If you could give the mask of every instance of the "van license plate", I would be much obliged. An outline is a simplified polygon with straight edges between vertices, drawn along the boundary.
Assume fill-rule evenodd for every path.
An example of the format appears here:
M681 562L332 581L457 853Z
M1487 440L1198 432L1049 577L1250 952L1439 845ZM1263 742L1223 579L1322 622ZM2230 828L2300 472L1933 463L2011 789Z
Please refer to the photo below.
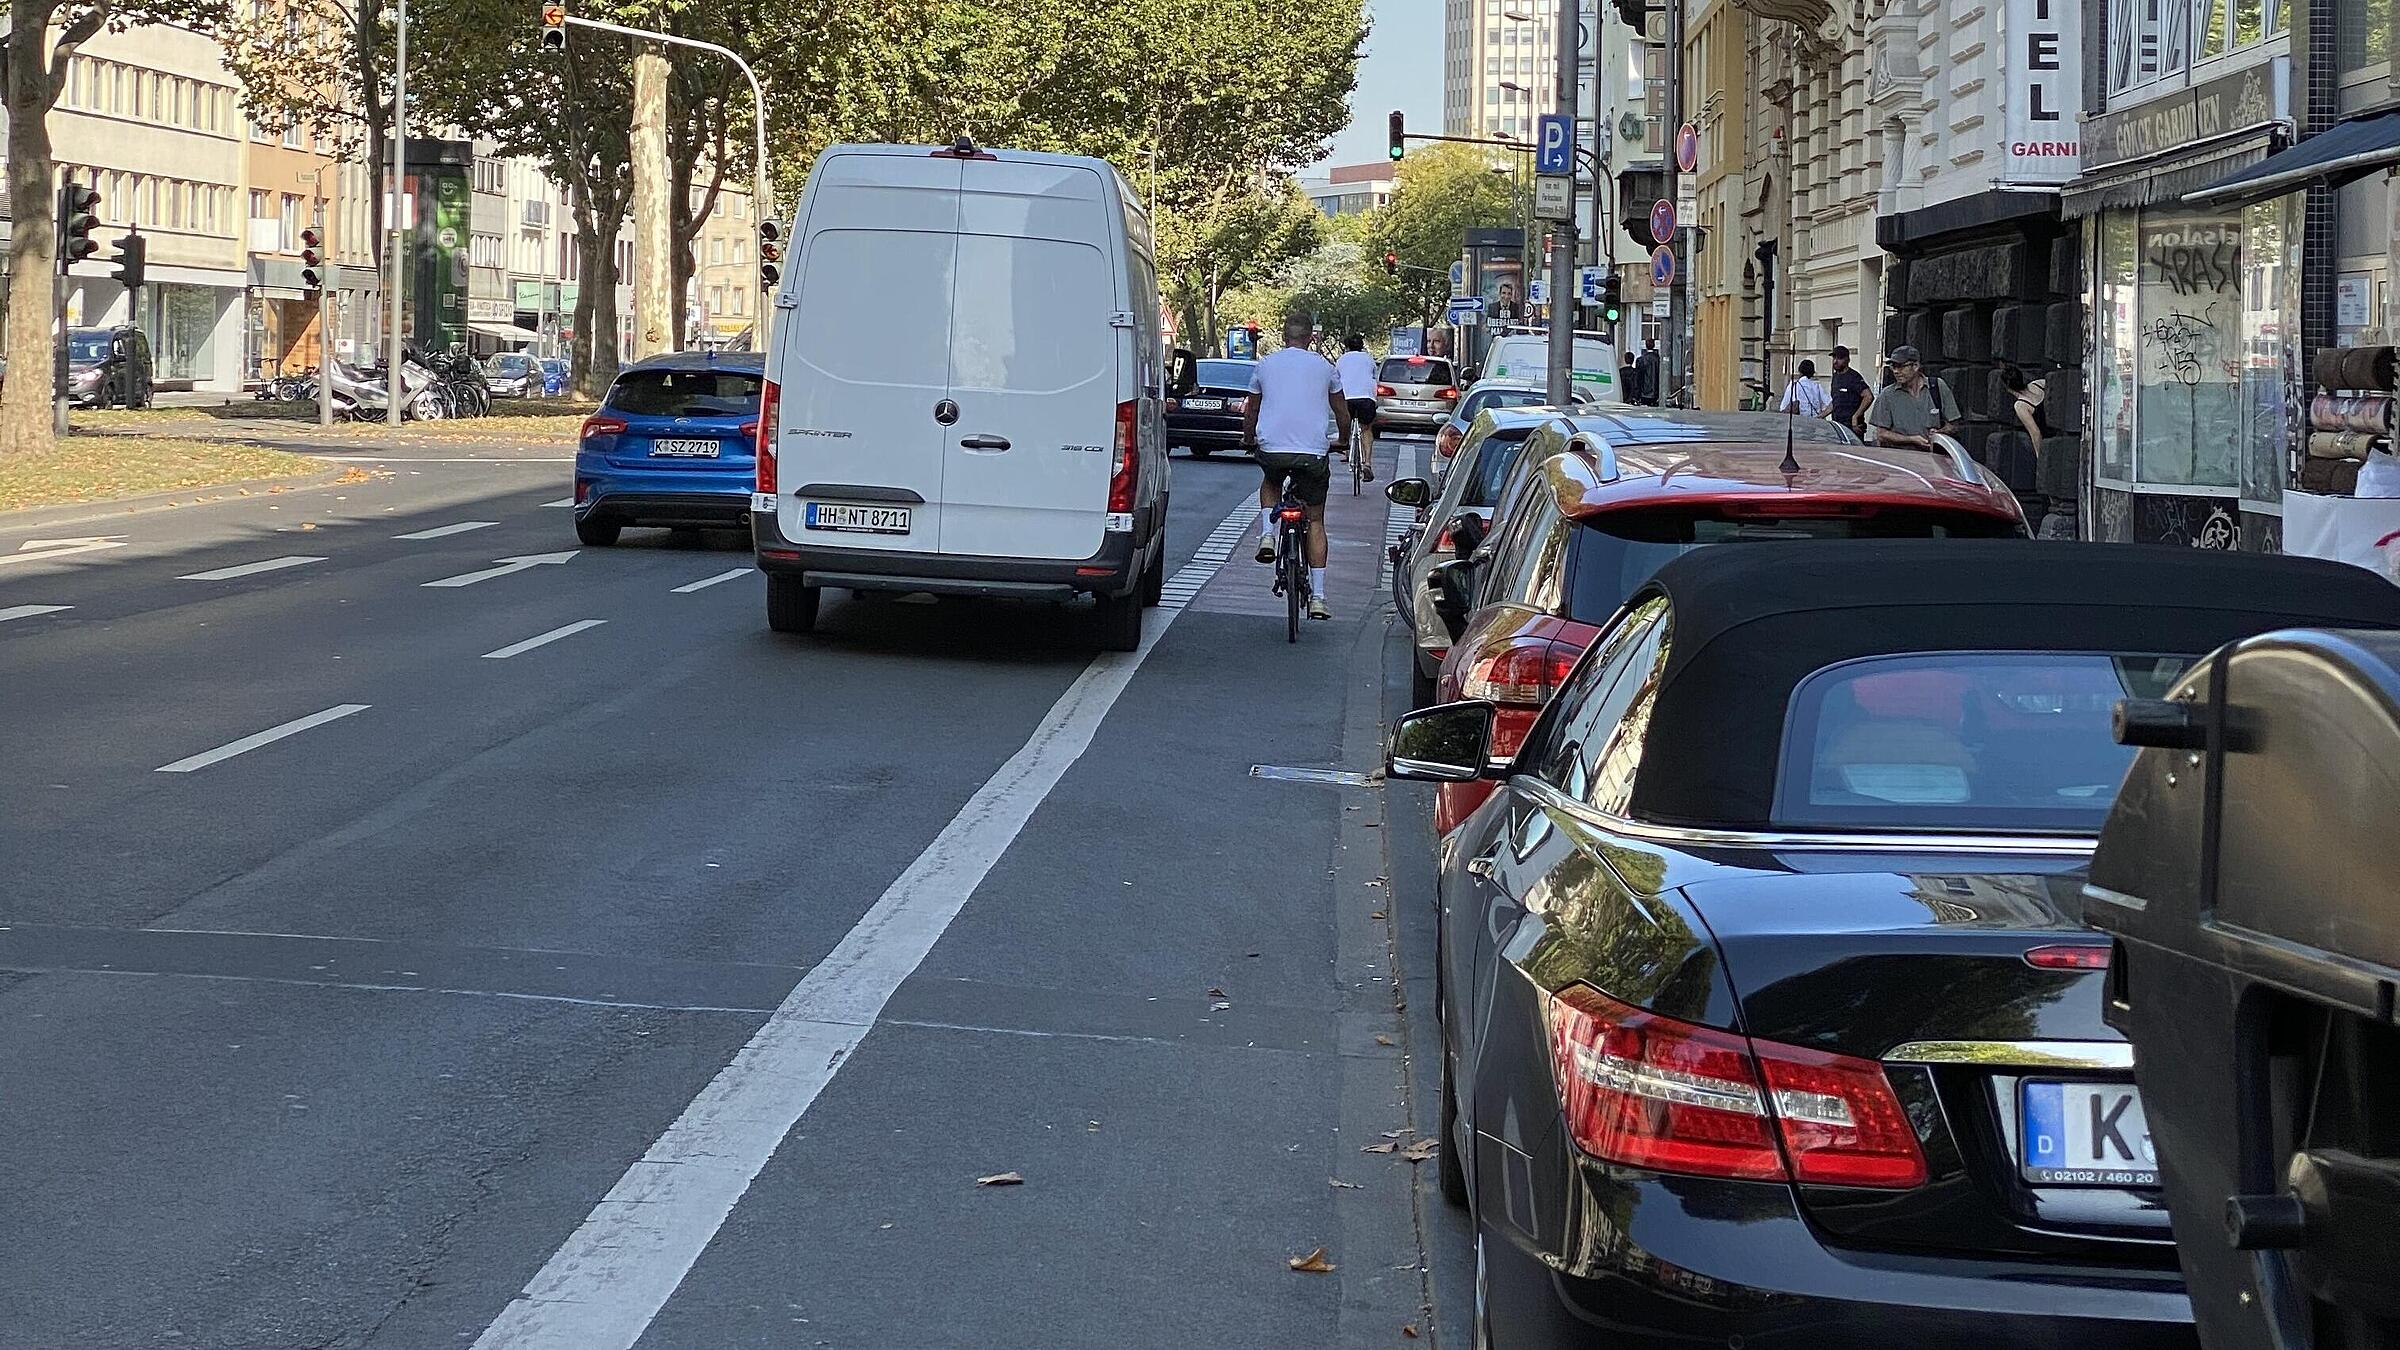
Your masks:
M2021 1173L2026 1180L2040 1185L2157 1186L2157 1164L2140 1096L2132 1084L2065 1081L2025 1080L2020 1085L2019 1146Z
M910 531L911 511L907 508L858 506L809 502L804 507L804 527L813 530L905 534Z
M719 457L721 452L720 442L712 439L660 439L653 442L652 455L660 457L671 457L710 458Z

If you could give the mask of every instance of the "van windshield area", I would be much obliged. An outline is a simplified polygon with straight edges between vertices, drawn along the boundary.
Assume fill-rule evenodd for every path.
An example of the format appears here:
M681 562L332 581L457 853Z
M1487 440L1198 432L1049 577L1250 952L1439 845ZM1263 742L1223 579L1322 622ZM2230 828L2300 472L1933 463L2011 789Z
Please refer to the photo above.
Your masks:
M659 369L622 372L610 392L605 406L615 411L642 416L710 416L743 415L758 411L764 377L760 373L729 370L688 370Z
M1446 359L1423 357L1390 357L1383 361L1378 378L1382 383L1419 385L1423 384L1446 385L1454 383L1451 365Z
M111 334L105 330L71 330L69 336L69 359L71 363L96 363L104 361L110 357L112 344Z

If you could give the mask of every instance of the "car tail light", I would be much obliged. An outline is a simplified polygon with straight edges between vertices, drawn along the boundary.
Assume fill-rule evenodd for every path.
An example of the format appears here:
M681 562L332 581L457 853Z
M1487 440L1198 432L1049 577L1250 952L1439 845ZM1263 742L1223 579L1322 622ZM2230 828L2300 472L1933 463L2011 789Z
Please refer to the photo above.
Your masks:
M594 414L586 418L581 426L580 437L585 440L598 435L612 436L628 431L629 424L622 419L605 414Z
M1390 398L1396 396L1396 391L1392 386L1379 383L1376 387L1376 396L1380 398Z
M589 499L591 484L589 480L578 478L575 483L574 501L578 504L582 504Z
M1134 510L1139 469L1138 434L1138 403L1129 401L1117 405L1115 443L1107 508L1110 513L1127 513Z
M1497 761L1514 757L1543 706L1571 672L1581 652L1574 646L1526 638L1484 653L1471 664L1462 683L1460 699L1487 701L1497 705L1489 755Z
M1180 410L1180 399L1170 396L1164 400L1164 410L1171 413Z
M1921 1185L1928 1174L1912 1128L1879 1063L1768 1042L1649 1013L1578 984L1559 992L1548 1005L1555 1077L1569 1130L1582 1151L1607 1161L1662 1171L1735 1179L1773 1180L1897 1189Z
M779 413L780 389L777 381L769 380L763 384L759 415L755 425L754 454L756 479L755 492L772 496L777 493L777 472L774 431Z
M1455 400L1460 396L1460 392L1455 386L1440 389L1435 396L1440 399Z
M1228 410L1235 413L1246 413L1250 400L1246 397L1235 397L1228 400L1226 405Z
M2105 945L2087 944L2056 944L2030 949L2024 955L2025 961L2036 968L2054 970L2104 970L2110 968L2111 948Z
M1443 458L1450 458L1456 455L1463 441L1463 434L1455 424L1445 424L1437 434L1435 446L1436 456Z

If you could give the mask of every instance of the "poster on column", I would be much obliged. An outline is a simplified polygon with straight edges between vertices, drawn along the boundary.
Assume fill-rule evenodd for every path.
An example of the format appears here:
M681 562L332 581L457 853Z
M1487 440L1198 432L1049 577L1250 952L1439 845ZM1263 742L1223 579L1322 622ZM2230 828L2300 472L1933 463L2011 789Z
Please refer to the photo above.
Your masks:
M2062 185L2079 174L2080 144L2077 121L2081 98L2081 5L2064 0L2006 0L2002 54L2004 144L1999 176L2002 182L2019 185Z

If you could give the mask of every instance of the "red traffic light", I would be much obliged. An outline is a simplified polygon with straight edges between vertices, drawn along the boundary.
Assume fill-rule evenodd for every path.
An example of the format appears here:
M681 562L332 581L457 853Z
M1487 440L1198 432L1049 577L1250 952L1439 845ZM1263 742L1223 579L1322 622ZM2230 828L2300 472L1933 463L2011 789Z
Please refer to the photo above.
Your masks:
M1387 252L1383 257L1383 266L1388 275L1396 276L1399 271L1399 261L1395 252Z

